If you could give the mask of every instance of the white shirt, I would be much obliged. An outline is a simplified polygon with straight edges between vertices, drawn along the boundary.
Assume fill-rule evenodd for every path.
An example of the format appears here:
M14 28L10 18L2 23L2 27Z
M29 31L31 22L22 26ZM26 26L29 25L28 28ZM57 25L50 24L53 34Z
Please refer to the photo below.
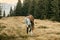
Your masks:
M26 17L25 20L25 22L27 25L31 25L30 19Z

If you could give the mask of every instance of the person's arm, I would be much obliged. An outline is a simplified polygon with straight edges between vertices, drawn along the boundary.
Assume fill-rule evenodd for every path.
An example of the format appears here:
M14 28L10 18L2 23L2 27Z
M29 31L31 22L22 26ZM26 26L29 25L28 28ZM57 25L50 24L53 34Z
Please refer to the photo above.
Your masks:
M34 18L35 17L31 16L32 18L33 23L34 22Z

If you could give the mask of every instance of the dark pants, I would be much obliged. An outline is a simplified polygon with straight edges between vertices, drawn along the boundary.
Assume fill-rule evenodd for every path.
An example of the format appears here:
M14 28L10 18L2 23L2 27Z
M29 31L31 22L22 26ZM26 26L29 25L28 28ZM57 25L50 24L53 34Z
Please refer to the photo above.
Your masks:
M27 35L29 31L30 33L31 31L32 30L30 25L28 25L27 30ZM29 29L30 27L30 31Z
M35 23L31 22L31 25L28 25L27 30L27 35L29 31L30 33L34 28L34 24ZM29 29L30 27L30 31Z

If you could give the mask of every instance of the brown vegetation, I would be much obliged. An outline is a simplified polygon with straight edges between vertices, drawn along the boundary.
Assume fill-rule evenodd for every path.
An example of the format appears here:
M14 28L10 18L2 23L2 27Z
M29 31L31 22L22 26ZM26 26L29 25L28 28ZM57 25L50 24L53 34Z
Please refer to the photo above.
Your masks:
M4 18L0 19L0 40L60 40L60 23L58 22L54 22L46 20L43 20L35 19L35 26L34 33L31 37L29 34L27 36L26 31L26 26L24 22L24 17L6 17L8 18Z

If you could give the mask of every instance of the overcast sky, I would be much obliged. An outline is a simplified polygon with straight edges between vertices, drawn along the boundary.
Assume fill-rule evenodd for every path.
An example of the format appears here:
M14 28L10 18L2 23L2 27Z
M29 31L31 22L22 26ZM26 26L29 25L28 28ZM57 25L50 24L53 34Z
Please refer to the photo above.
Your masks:
M0 0L0 3L6 3L13 4L17 3L18 0ZM20 1L23 2L23 0Z
M11 4L13 5L14 8L14 6L17 2L19 0L0 0L0 3L4 3ZM10 8L9 5L4 5L6 6L2 5L4 6L3 10L4 8L3 12L5 9L6 15L10 13L9 12ZM23 0L20 1L23 3Z

